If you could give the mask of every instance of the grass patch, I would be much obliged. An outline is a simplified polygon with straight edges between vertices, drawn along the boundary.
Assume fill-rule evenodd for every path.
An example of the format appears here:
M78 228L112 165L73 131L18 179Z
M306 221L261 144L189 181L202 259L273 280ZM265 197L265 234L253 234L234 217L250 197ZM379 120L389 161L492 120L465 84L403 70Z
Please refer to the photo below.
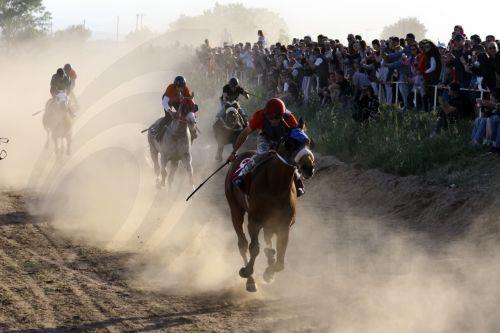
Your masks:
M497 173L492 171L499 168L498 156L484 156L487 150L475 148L471 144L470 135L473 121L460 121L439 135L431 137L436 124L436 113L424 113L413 111L403 112L395 107L381 107L380 117L361 123L354 121L352 117L352 110L344 109L340 104L323 106L317 101L313 100L304 105L287 104L288 108L296 115L304 118L310 135L316 143L316 151L326 154L332 154L346 162L360 164L367 168L376 168L386 172L402 176L413 175L423 175L427 178L442 183L461 185L477 185L477 180L483 182L485 177L491 180L487 183L494 185L499 183ZM242 105L250 115L264 106L268 96L262 88L254 88L250 90L258 96L247 101L243 99ZM206 80L196 80L204 87L203 91L208 96L217 95L222 86L217 86L214 81L208 88Z

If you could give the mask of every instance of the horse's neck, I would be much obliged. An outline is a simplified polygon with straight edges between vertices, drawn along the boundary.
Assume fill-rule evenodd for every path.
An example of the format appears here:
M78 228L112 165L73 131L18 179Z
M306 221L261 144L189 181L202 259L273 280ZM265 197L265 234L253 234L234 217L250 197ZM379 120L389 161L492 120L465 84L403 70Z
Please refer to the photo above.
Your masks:
M291 165L282 160L277 154L270 162L267 169L267 181L271 186L270 191L274 194L279 194L286 193L290 190L293 180L295 168Z
M187 133L187 123L184 121L182 121L178 118L174 118L171 123L169 127L170 127L171 133L175 136L180 136L186 133Z

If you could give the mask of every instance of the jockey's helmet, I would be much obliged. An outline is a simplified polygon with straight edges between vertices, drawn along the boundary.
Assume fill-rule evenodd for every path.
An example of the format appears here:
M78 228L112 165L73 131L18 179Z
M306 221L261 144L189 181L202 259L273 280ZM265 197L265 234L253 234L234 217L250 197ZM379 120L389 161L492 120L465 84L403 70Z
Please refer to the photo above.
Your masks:
M236 77L232 77L229 81L229 86L233 87L234 88L238 86L239 85L239 81Z
M272 98L267 102L265 107L264 112L267 115L282 115L286 112L286 108L284 103L281 99L277 98Z
M174 85L179 87L183 87L186 86L186 81L184 77L182 76L177 76L174 80Z

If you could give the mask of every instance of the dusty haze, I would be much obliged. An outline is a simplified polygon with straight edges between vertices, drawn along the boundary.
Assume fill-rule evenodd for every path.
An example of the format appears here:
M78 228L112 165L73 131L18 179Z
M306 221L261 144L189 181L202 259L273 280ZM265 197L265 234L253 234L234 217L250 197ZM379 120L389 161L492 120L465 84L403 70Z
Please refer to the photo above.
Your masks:
M404 224L393 216L354 209L349 201L330 195L336 190L315 179L308 184L310 192L300 203L297 223L293 228L285 269L272 285L265 285L261 279L265 262L262 251L256 266L259 288L257 295L245 294L243 280L236 274L241 264L223 192L223 174L217 177L187 204L185 198L189 192L183 168L179 168L174 188L169 190L156 190L145 137L139 131L162 115L160 99L163 90L180 68L179 54L150 48L109 42L91 42L81 46L62 45L0 57L0 100L0 136L10 138L8 159L0 162L0 183L3 188L23 188L30 197L32 213L47 216L61 237L72 237L82 243L111 250L136 253L129 265L129 273L139 288L162 290L177 294L226 293L243 304L254 298L265 300L268 305L255 311L255 317L273 331L303 330L309 327L338 332L493 332L500 330L498 311L500 303L500 262L497 243L486 244L468 237L459 240L438 242L430 240L423 234L388 226L387 221ZM52 149L44 150L45 135L40 116L31 117L32 113L42 108L49 96L50 76L66 62L71 62L79 74L76 92L82 105L74 127L74 147L72 155L56 162ZM217 96L198 98L201 136L194 144L194 164L197 182L217 166L213 159L215 149L211 129L217 106ZM321 177L339 177L335 172L324 171Z

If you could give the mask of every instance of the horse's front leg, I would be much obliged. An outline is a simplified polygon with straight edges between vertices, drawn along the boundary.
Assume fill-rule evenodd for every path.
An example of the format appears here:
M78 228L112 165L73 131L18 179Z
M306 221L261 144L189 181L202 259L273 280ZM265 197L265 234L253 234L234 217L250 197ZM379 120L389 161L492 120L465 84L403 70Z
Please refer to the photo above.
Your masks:
M288 243L289 237L290 227L283 227L278 231L277 236L277 258L276 262L273 267L273 270L275 273L284 270L285 265L284 261Z
M267 246L264 250L264 252L267 258L268 267L266 269L263 276L264 280L268 283L272 282L274 278L274 266L276 262L276 251L272 246L272 238L274 234L269 228L264 227L264 238Z
M161 154L161 167L160 165L161 173L161 177L160 186L163 187L164 187L166 183L167 171L167 166L168 160L166 155L165 154Z
M218 139L218 144L216 156L216 161L221 162L223 159L223 152L224 146Z
M230 205L230 211L234 230L235 230L238 240L238 248L241 256L243 260L245 266L248 265L248 259L247 255L248 247L248 242L245 235L243 228L245 210L235 204L233 201Z
M260 230L263 226L254 220L250 219L248 225L248 230L251 240L249 247L250 259L247 265L240 270L240 276L247 279L246 287L247 291L252 292L256 292L257 290L255 281L253 277L254 268L254 264L257 257L260 251L259 241L258 238Z
M171 161L170 166L171 167L169 176L168 177L168 181L169 189L171 189L173 184L175 174L179 164L179 163L178 159L177 161Z
M192 159L190 153L189 153L183 158L182 162L185 167L189 177L190 185L193 190L195 189L194 176L194 174L192 164Z
M54 146L56 156L60 155L59 154L60 144L60 140L53 135L52 135Z
M47 139L45 145L45 149L48 149L50 145L50 131L48 130L46 130L47 134Z
M66 143L67 145L66 150L66 154L69 155L71 154L72 138L71 134L68 134L66 137Z

